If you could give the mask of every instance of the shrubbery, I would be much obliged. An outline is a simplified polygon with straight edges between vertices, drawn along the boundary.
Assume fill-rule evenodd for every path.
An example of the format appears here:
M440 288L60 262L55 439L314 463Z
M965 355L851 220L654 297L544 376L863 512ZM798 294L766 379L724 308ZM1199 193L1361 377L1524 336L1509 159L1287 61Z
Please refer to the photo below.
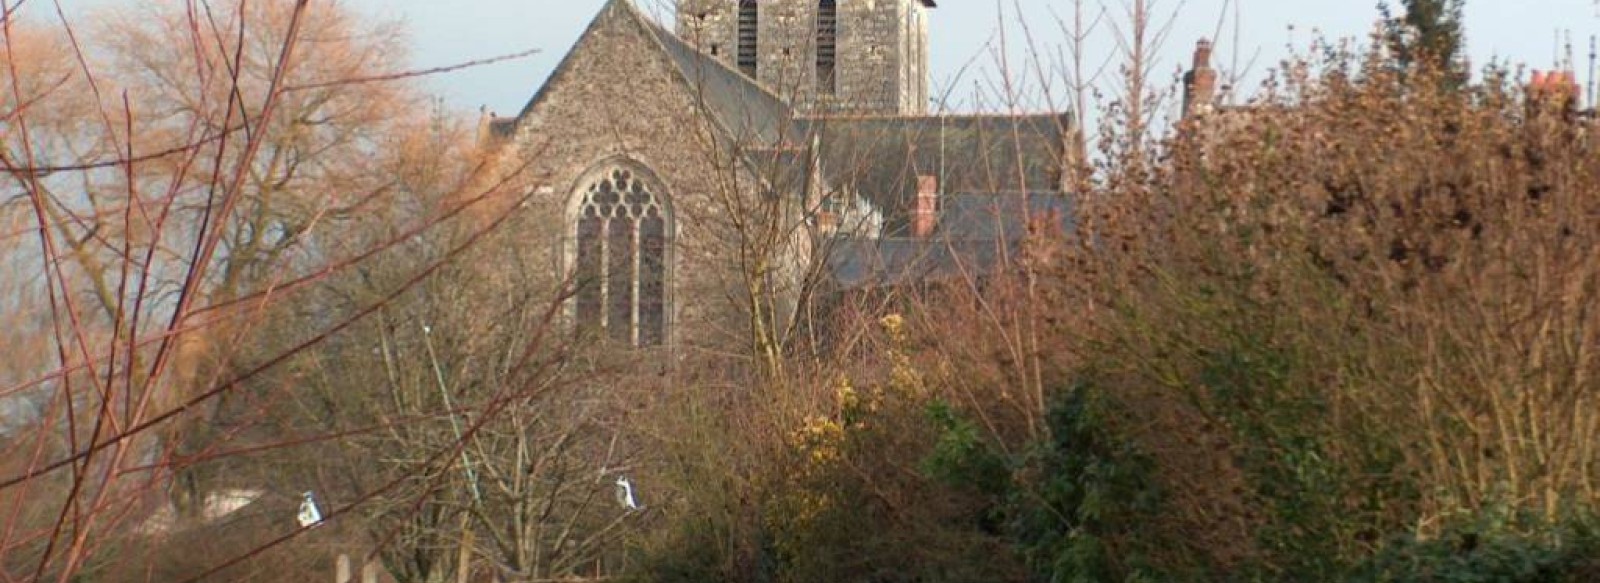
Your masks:
M1425 67L1398 73L1378 57L1326 51L1324 61L1292 64L1297 74L1253 107L1187 123L1154 155L1114 160L1098 191L1086 194L1074 240L1035 240L1020 272L917 297L886 323L869 358L842 357L819 387L811 409L781 416L783 461L766 460L760 489L747 493L759 512L763 572L721 573L727 581L1354 581L1358 582L1585 581L1600 579L1594 514L1600 501L1600 355L1600 197L1600 158L1591 125L1556 96L1523 91L1504 73L1466 89L1426 81Z
M1600 576L1600 531L1592 518L1571 517L1553 525L1537 518L1532 520L1508 518L1494 513L1477 516L1470 524L1452 528L1443 535L1425 539L1414 536L1401 536L1356 569L1350 580L1357 583L1458 583L1481 582L1528 583L1577 583L1597 580Z

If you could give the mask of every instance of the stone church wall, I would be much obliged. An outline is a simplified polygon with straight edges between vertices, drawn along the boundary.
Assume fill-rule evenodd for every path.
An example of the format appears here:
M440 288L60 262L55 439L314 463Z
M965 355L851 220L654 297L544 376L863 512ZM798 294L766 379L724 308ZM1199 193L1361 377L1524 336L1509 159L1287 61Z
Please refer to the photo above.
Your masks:
M555 218L547 227L527 234L529 253L550 255L548 262L566 272L571 269L576 223L568 214L577 193L588 186L586 176L610 159L628 159L647 167L662 184L671 202L675 235L670 263L669 335L682 349L736 340L744 330L728 307L729 286L738 280L722 198L750 183L711 140L707 119L698 113L696 96L679 78L667 58L648 44L656 41L631 16L604 15L593 33L580 42L540 94L538 103L521 118L514 138L516 153L506 165L525 165L521 182L538 193L528 213Z
M832 97L819 93L815 64L817 0L762 0L760 4L757 81L803 110L896 115L920 115L927 111L927 10L919 0L838 0L837 90ZM677 34L735 67L738 39L738 0L680 0Z
M736 0L680 0L677 10L677 36L709 53L713 54L731 67L737 52L737 25Z

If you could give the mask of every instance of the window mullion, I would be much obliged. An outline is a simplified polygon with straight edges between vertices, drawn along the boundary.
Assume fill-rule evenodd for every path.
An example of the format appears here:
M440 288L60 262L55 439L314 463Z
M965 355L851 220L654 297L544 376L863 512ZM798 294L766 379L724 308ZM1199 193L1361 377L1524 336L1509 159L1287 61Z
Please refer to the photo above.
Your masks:
M666 326L666 248L670 246L667 211L652 192L627 171L615 170L609 179L602 179L590 188L578 212L578 251L574 256L583 287L574 299L580 305L575 311L582 321L579 326L593 327L603 332L602 336L615 343L639 347L662 343ZM599 288L588 292L588 285Z
M600 213L601 219L601 225L599 237L599 271L597 283L600 290L600 301L599 305L600 327L603 330L609 327L610 263L610 233L613 219L606 217L604 210Z
M630 289L632 293L631 312L632 339L635 346L641 345L643 335L641 311L642 297L641 287L642 279L642 261L643 249L642 242L643 218L644 214L640 213L638 217L632 218L634 225L632 236L632 242L633 252L631 258L632 275Z

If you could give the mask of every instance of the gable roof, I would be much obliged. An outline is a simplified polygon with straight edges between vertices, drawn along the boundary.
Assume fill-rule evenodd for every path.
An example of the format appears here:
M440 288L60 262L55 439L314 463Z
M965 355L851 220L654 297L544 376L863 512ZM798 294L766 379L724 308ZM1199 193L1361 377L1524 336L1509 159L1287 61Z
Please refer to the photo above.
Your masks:
M753 81L714 58L699 51L643 14L630 0L609 0L585 29L573 47L579 46L604 26L613 22L635 27L653 42L648 43L672 64L673 72L699 99L704 110L735 140L754 140L766 144L775 144L789 137L794 113L782 100ZM517 116L518 121L529 115L546 97L551 89L571 73L575 51L570 49L549 78ZM503 124L492 128L496 134L509 135L514 129Z
M1049 224L1066 232L1071 230L1070 218L1074 209L1070 199L1066 195L1056 192L958 194L944 197L934 238L947 240L1016 241L1028 234L1030 220L1037 223Z
M967 275L980 276L1005 263L1020 250L1022 241L1029 235L1029 220L1066 232L1072 231L1072 207L1070 197L1058 192L976 193L957 194L944 197L937 230L927 238L896 236L877 238L837 238L829 242L825 258L827 271L836 287L844 290L874 287L889 287L930 280L951 279Z
M791 140L795 136L794 112L783 100L743 74L699 50L656 23L640 15L642 21L654 34L661 47L671 58L682 78L699 97L706 112L723 125L735 140L755 140L761 144L776 144Z
M782 98L724 62L697 49L641 12L630 0L609 0L576 42L579 46L606 24L622 24L646 34L704 110L733 142L758 148L815 146L827 182L861 195L892 217L900 217L914 194L918 175L938 176L944 192L991 192L1057 189L1074 122L1070 114L1010 115L874 116L862 117L838 116L800 117ZM516 118L524 119L571 70L574 51L569 51L550 77ZM515 125L497 121L490 129L495 135L511 135Z
M887 239L842 239L835 241L826 256L827 272L837 290L853 290L871 288L891 288L936 279L955 279L967 274L977 275L999 264L1004 250L1010 246L1001 241L946 241L903 238Z
M595 15L549 76L515 118L519 121L527 116L541 103L546 99L551 89L559 84L559 81L568 76L575 60L576 48L580 46L600 29L607 19L619 10L631 12L633 6L626 0L609 0L607 4Z
M1075 122L1071 114L898 116L800 116L780 97L722 61L695 48L639 11L630 0L610 0L579 38L580 46L604 26L626 26L644 36L677 78L694 94L699 106L752 167L775 170L768 178L776 189L805 191L815 170L820 170L824 182L866 200L883 214L886 238L834 240L825 261L837 284L845 288L900 284L928 278L945 278L1000 266L1027 234L1028 220L1041 215L1070 231L1070 203L1059 190L1064 162L1076 154ZM938 176L943 197L940 223L933 237L919 239L897 236L905 227L920 176ZM552 87L571 74L575 51L570 51L516 119L524 119L541 104ZM513 132L515 127L496 121L489 129L496 134Z
M1058 190L1073 124L1070 114L1016 115L952 115L913 117L821 117L804 119L803 124L816 136L822 167L830 183L865 197L892 217L901 217L916 192L918 175L938 177L942 193L986 193Z

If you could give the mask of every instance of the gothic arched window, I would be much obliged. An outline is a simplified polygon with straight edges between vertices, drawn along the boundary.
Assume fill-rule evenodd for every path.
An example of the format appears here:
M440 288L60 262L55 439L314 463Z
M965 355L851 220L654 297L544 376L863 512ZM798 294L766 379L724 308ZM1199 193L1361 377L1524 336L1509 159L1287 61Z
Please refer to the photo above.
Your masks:
M836 0L819 0L816 40L816 74L819 92L824 95L832 95L836 93L837 87L836 64L838 29L838 14Z
M758 0L740 0L738 17L737 62L739 69L751 78L756 78L758 69L759 9Z
M580 330L601 334L613 341L633 346L653 346L663 344L666 339L668 283L668 258L670 250L670 208L662 196L637 171L614 167L584 187L577 210L576 241L576 321Z

